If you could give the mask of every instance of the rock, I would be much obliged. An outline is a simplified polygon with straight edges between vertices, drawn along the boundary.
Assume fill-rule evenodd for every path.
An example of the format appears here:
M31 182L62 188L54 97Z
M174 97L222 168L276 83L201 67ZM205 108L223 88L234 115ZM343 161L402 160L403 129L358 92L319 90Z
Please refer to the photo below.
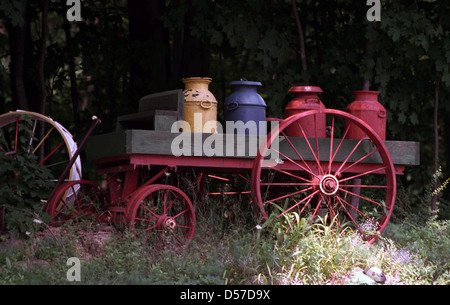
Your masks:
M375 281L377 283L383 283L386 281L386 277L384 273L380 268L376 267L372 267L363 271L364 274Z
M371 278L364 273L364 271L358 271L351 274L351 283L361 285L365 285L363 284L369 285L373 285L377 283Z

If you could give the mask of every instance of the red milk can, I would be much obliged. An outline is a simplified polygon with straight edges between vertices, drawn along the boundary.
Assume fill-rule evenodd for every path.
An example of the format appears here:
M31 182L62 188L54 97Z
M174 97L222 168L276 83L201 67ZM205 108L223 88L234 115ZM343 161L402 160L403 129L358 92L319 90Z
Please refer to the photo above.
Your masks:
M347 106L346 111L364 121L379 135L382 140L386 140L386 109L378 101L378 96L380 92L376 91L353 91L355 96L355 100ZM351 125L349 129L347 138L354 139L360 139L366 137L368 137L361 129L354 125ZM346 122L346 128L349 123Z
M296 86L290 88L289 92L294 94L294 98L289 102L285 109L285 116L288 117L298 113L310 110L315 110L326 109L326 108L318 96L318 93L323 92L320 87L314 86ZM292 124L287 127L285 131L287 136L302 137L304 136L301 130L302 128L307 138L310 137L326 138L326 116L321 114L299 119L299 124L301 128L298 125Z

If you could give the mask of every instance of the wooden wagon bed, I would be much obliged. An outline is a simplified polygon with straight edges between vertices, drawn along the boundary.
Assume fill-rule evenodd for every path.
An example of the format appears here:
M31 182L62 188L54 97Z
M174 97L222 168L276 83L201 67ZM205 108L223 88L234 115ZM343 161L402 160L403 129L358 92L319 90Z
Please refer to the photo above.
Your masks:
M86 150L88 159L95 160L95 164L98 170L106 173L112 170L118 170L117 166L129 166L133 167L140 166L162 165L181 168L197 168L204 171L212 170L235 171L243 171L252 169L256 148L251 146L258 142L257 136L243 135L211 134L190 134L190 139L191 146L186 154L179 156L174 156L171 147L172 143L181 134L164 131L129 129L91 137L87 143ZM406 166L420 165L419 143L411 141L383 141L389 152L396 170L396 174L402 174ZM336 157L336 162L342 162L356 144L357 140L344 140L340 152ZM328 161L328 153L331 139L319 139L320 161ZM295 144L305 157L305 161L314 161L313 157L309 152L306 144L300 143L303 139L299 138ZM352 154L352 159L358 160L362 154L366 153L372 148L368 145L362 145ZM214 156L209 156L205 151L210 142L222 144L220 148L216 148ZM280 140L280 151L285 150L287 155L294 160L298 160L297 156L292 155L287 144ZM227 143L231 143L233 155L226 151ZM373 159L361 162L378 164L378 160ZM340 139L333 139L333 146L337 147ZM238 145L246 149L238 152ZM204 147L206 139L209 139L207 147ZM310 139L311 143L315 144L315 139Z

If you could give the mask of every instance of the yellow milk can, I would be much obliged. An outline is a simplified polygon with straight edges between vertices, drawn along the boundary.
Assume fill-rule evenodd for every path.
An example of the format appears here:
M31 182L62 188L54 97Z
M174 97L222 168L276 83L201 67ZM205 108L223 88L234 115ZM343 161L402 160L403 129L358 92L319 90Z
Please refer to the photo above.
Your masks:
M182 78L185 88L183 92L185 100L184 107L185 121L189 124L191 132L202 133L217 133L217 102L213 94L209 90L209 84L211 83L212 79L208 77L192 77L188 78Z

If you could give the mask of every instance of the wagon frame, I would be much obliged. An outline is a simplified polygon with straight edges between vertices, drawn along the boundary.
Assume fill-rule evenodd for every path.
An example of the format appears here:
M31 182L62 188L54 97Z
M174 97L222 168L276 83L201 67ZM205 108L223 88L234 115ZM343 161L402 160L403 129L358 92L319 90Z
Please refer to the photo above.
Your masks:
M251 188L245 193L251 193L251 201L260 222L266 221L274 205L285 205L286 209L279 216L295 210L300 216L314 218L328 213L342 229L349 225L361 234L369 243L373 243L383 231L387 225L395 204L396 190L396 175L404 174L405 167L419 165L419 143L407 141L383 141L368 124L348 113L333 109L304 111L284 119L267 119L278 122L259 143L256 156L246 149L244 154L229 156L224 151L231 138L233 146L254 143L253 135L237 134L205 134L170 132L165 121L165 130L134 128L132 116L127 118L128 125L113 132L90 137L86 149L88 158L93 160L98 173L107 177L108 189L103 188L89 181L68 182L63 184L48 201L47 210L55 223L83 214L93 214L98 221L110 221L116 224L130 226L137 238L142 237L147 241L151 240L158 247L172 245L187 246L194 236L196 222L194 205L189 197L178 186L161 182L168 173L197 172L199 177L217 177L224 174L247 175ZM302 131L300 120L306 117L315 118L319 115L327 116L329 134L327 138L307 137L304 131L302 137L290 137L284 132L289 125L296 124ZM191 139L190 153L183 155L173 155L173 140L182 135ZM345 138L349 127L344 127L344 121L350 122L366 133L367 137L358 140ZM210 146L212 142L221 144L214 150L221 153L212 156L201 149L206 142ZM174 124L178 119L176 109L172 114L166 108L161 114L172 116ZM141 113L135 117L140 123L145 122L145 116ZM269 152L276 152L277 158L268 158ZM346 222L339 220L341 216L346 216ZM75 195L68 199L67 192ZM178 99L175 107L181 107ZM180 93L172 90L169 94Z

